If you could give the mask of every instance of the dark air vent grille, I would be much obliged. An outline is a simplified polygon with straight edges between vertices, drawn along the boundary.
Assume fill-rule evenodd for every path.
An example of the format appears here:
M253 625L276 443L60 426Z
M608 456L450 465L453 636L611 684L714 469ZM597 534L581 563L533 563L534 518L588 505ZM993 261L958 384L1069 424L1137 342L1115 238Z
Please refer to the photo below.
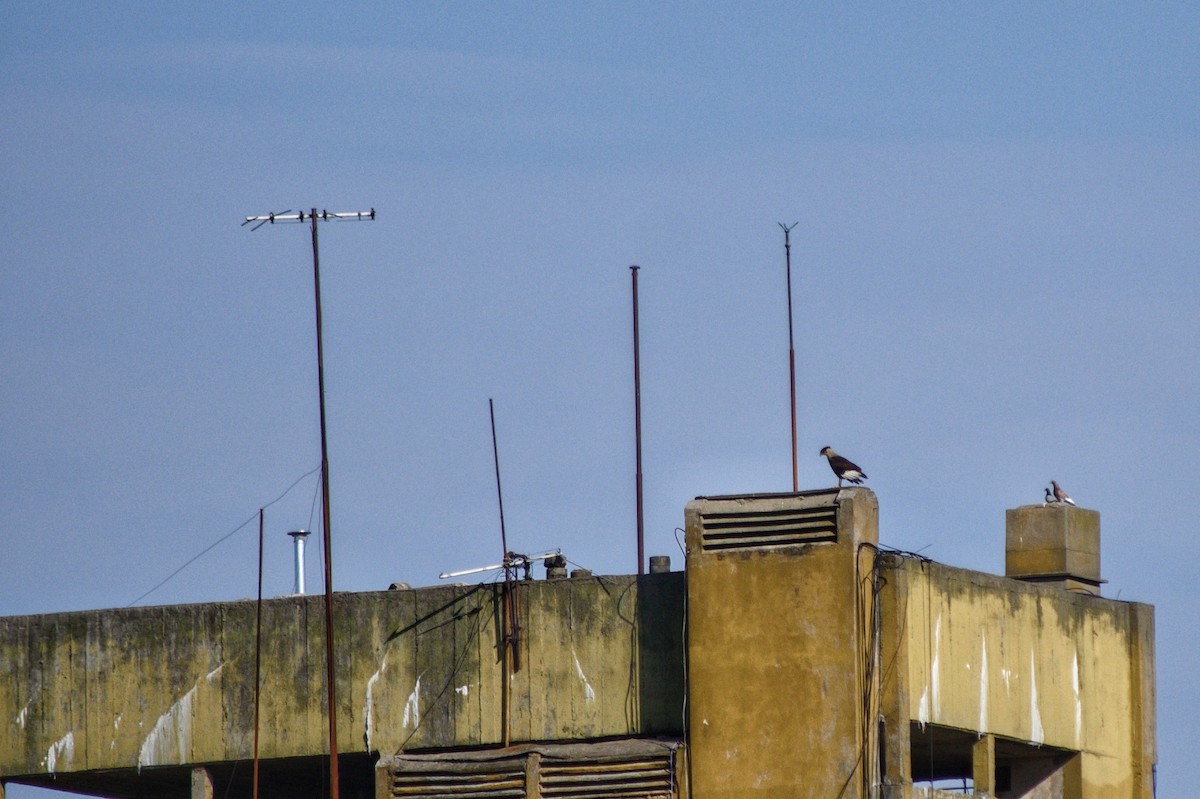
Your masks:
M821 504L804 507L793 507L751 511L739 510L720 511L712 510L702 513L702 548L706 551L772 547L835 541L837 536L837 504Z
M675 746L633 741L570 745L539 745L520 754L488 760L484 752L424 756L416 755L397 757L387 769L391 779L390 799L484 799L539 796L545 799L672 799L676 798L675 765Z
M398 799L444 799L451 797L458 799L499 799L503 797L526 797L525 784L526 778L524 761L490 764L491 768L479 766L457 773L440 769L400 771L393 774L392 796Z
M540 772L541 796L546 797L561 797L573 799L601 799L609 797L618 798L654 799L673 797L670 757L665 754L663 756L607 762L565 761L542 760Z

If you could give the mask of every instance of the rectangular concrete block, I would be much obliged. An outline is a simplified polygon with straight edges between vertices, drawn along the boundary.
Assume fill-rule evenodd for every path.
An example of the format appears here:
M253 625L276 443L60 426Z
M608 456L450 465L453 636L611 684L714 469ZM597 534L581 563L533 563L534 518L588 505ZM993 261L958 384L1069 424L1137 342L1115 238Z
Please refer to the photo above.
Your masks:
M1064 505L1024 506L1006 511L1006 576L1034 581L1064 580L1096 586L1102 582L1100 574L1100 516L1097 511Z

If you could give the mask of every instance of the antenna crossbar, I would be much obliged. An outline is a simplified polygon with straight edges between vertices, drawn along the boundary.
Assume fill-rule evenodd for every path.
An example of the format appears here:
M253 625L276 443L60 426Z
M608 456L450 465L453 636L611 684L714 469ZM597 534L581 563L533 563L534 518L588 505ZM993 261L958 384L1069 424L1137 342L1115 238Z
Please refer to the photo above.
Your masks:
M496 564L452 572L446 572L439 574L439 579L445 579L492 571L507 567L515 568L561 554L561 550L557 549L537 555L527 556L513 553L507 558L505 563Z
M298 223L311 222L314 218L321 221L336 220L373 221L376 215L375 209L371 207L368 211L346 212L330 212L323 210L319 212L294 212L290 211L245 217L242 226L255 222L259 223L251 230L256 230L264 224L287 223Z

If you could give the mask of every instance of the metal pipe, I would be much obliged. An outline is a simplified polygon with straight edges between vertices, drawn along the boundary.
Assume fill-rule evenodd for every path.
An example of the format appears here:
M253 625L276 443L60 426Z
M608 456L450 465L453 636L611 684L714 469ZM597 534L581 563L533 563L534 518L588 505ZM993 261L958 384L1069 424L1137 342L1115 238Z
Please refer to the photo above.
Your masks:
M298 530L287 533L294 539L294 581L293 594L302 595L306 594L305 581L305 542L310 533L306 530Z
M632 278L634 383L635 392L635 439L636 461L635 473L636 487L636 541L638 568L637 572L639 576L644 574L644 530L642 452L640 385L639 305L638 294L638 265L630 266Z

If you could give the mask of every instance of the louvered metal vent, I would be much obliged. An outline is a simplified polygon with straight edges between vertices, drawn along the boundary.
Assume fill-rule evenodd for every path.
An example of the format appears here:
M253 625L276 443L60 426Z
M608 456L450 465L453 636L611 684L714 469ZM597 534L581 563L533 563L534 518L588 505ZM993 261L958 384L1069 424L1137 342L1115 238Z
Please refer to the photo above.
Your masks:
M392 799L483 799L538 796L547 799L672 799L676 797L675 762L678 743L632 739L623 741L562 745L546 744L528 745L516 756L509 755L489 760L487 751L398 756L380 763L386 773Z
M565 761L542 760L540 771L541 796L546 797L562 797L572 799L599 799L625 797L640 799L668 799L673 796L673 778L670 759L666 753L662 756L609 762Z
M526 772L524 760L480 764L465 764L449 770L444 763L441 768L399 771L393 772L391 795L397 799L442 799L446 797L459 797L463 799L499 799L503 797L515 797L522 798L526 796Z
M771 547L835 541L837 537L837 505L820 496L821 502L809 502L778 503L774 508L762 508L760 504L753 510L748 510L736 503L710 503L708 508L701 512L702 534L702 550L711 551Z

